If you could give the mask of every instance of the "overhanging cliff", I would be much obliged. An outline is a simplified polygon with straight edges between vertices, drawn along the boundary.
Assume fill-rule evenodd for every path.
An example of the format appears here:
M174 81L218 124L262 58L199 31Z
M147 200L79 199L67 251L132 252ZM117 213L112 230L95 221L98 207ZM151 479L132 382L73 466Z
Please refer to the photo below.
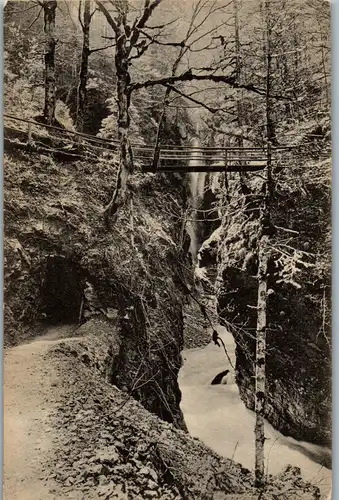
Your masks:
M180 213L186 201L185 179L175 175L171 177L135 174L130 185L130 198L119 214L118 220L108 231L103 221L102 210L109 197L117 169L116 163L100 159L96 162L56 162L49 156L37 155L14 149L5 158L5 345L12 345L34 335L38 324L83 323L93 317L106 317L117 322L121 348L110 369L110 381L141 402L146 409L181 428L185 427L179 405L180 397L177 376L181 363L180 352L183 346L183 322L182 307L185 300L178 276L184 281L190 279L183 249L183 228Z

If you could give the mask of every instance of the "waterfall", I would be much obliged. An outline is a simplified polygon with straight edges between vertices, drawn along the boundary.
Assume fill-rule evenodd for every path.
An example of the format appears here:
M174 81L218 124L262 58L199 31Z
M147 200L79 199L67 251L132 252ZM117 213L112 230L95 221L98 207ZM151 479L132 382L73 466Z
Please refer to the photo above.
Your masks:
M197 257L200 244L199 241L199 218L200 218L198 210L204 197L204 193L206 172L191 172L189 175L189 180L191 200L191 216L186 228L191 240L189 249L192 256L193 264L197 264ZM191 153L191 158L189 161L189 166L193 167L197 165L201 165L202 161L199 157L201 154L200 150L193 149ZM192 141L192 146L196 148L200 148L199 140L195 137Z

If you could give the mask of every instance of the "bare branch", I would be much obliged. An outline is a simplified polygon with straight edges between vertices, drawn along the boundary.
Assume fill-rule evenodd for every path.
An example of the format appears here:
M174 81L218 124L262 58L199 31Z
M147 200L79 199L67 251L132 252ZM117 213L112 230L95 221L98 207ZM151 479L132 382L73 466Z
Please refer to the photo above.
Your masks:
M96 4L97 4L99 9L104 15L105 16L108 23L116 34L120 33L119 32L118 26L107 9L100 0L94 0Z
M24 31L28 31L35 23L36 22L37 22L40 17L42 10L43 12L43 8L42 6L37 15L32 22Z
M227 4L220 6L218 6L216 1L214 1L211 6L208 12L207 13L199 23L195 26L194 27L190 34L191 37L195 32L197 32L199 29L206 21L211 15L218 11L221 11L230 5L231 5L232 2L228 2ZM207 4L209 2L205 2L205 3L202 7ZM199 14L198 10L195 17ZM216 30L215 29L214 27L212 31Z
M38 2L32 2L36 4L31 6L25 9L11 10L11 13L15 14L19 13L21 14L28 11L33 9L39 6L39 5L42 6L42 4L41 3L37 1Z
M96 7L90 15L90 19L91 21L96 12L100 11L100 9Z
M255 143L255 139L250 137L250 136L240 133L233 132L229 130L225 130L221 128L217 127L216 127L212 125L211 128L214 131L220 133L224 135L228 135L228 136L236 138L240 138L249 142L254 143ZM230 114L232 114L231 111Z
M184 96L177 95L173 97L167 101L167 108L179 109L177 108L184 109L197 109L203 107L208 111L212 113L220 112L221 114L225 114L230 115L233 119L237 114L229 108L225 108L221 107L217 109L210 105L206 103L196 100L196 106L190 105L186 105L179 103L174 102L182 97L194 102L194 100L190 99L191 95L186 93L182 95ZM234 121L232 119L231 123ZM174 88L173 91L174 93Z
M214 114L221 110L219 109L221 108L213 108L202 102L186 94L175 87L170 85L166 85L166 89L167 88L172 91L175 92L186 99L204 108L208 111Z
M298 235L301 234L297 231L286 228L281 227L279 226L275 226L276 228L277 229L287 232Z
M232 75L226 76L227 75L204 74L195 74L190 70L189 70L177 76L172 76L136 83L130 85L130 90L133 91L142 88L146 88L158 85L166 86L175 84L177 82L200 81L210 81L227 84L233 88L242 89L255 93L259 95L266 96L266 90L256 87L252 84L240 84L236 82L236 77ZM269 97L279 100L292 100L285 96L276 95L272 95Z
M164 46L181 47L185 47L185 43L184 41L178 42L162 42L158 40L157 39L156 37L157 35L152 36L146 33L145 31L141 30L139 31L148 39L153 43Z
M80 24L82 28L83 29L84 29L84 25L82 21L81 11L82 5L82 0L79 0L78 9L78 19Z
M132 30L132 35L130 40L130 44L131 48L137 43L140 33L140 31L144 28L146 23L151 16L156 7L160 4L162 0L154 0L150 4L150 0L145 0L144 9L144 11L140 19L135 22L133 27Z
M164 28L169 26L169 25L173 24L179 20L179 18L175 18L174 20L168 22L161 25L151 26L145 25L144 28L147 29L151 30L154 29L164 29Z
M129 61L140 58L148 49L152 44L152 43L147 44L145 41L142 41L133 48L137 50L137 54L133 55L134 56L129 57Z
M216 32L219 32L220 28L221 28L227 25L228 20L226 21L224 21L218 25L205 32L201 35L194 39L191 43L191 45L195 44L197 42L207 36Z
M91 49L89 50L89 54L90 54L101 51L106 49L111 48L116 46L116 44L112 44L104 47L101 47L93 49Z

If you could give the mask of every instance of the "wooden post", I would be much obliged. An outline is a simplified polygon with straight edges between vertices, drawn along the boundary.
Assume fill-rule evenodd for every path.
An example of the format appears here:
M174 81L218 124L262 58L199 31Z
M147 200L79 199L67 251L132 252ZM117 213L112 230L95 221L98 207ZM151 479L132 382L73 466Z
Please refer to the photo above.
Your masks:
M152 164L153 170L158 170L159 166L160 152L160 147L157 143L154 150L153 165Z
M28 137L28 144L31 144L32 140L32 125L29 121L28 126L28 131L27 129Z

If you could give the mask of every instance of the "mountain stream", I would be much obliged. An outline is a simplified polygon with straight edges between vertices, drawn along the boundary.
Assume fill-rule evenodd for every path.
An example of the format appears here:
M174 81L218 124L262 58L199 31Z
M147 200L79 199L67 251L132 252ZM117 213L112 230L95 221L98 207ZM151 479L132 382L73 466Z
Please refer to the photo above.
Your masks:
M255 417L254 413L246 408L239 395L238 388L234 379L234 373L225 356L224 350L211 343L205 347L184 350L182 354L184 362L179 374L179 383L182 394L181 406L190 434L198 438L219 454L240 463L248 469L254 469L254 429ZM326 448L284 436L266 422L265 429L265 434L267 438L265 450L266 462L266 472L277 475L286 465L290 464L300 468L304 479L316 484L320 488L322 500L330 500L331 482L331 470L323 465L331 462L331 451ZM230 356L233 366L235 366L235 344L232 336L225 328L218 326L219 335L223 340ZM226 369L230 370L226 385L210 385L216 375Z

